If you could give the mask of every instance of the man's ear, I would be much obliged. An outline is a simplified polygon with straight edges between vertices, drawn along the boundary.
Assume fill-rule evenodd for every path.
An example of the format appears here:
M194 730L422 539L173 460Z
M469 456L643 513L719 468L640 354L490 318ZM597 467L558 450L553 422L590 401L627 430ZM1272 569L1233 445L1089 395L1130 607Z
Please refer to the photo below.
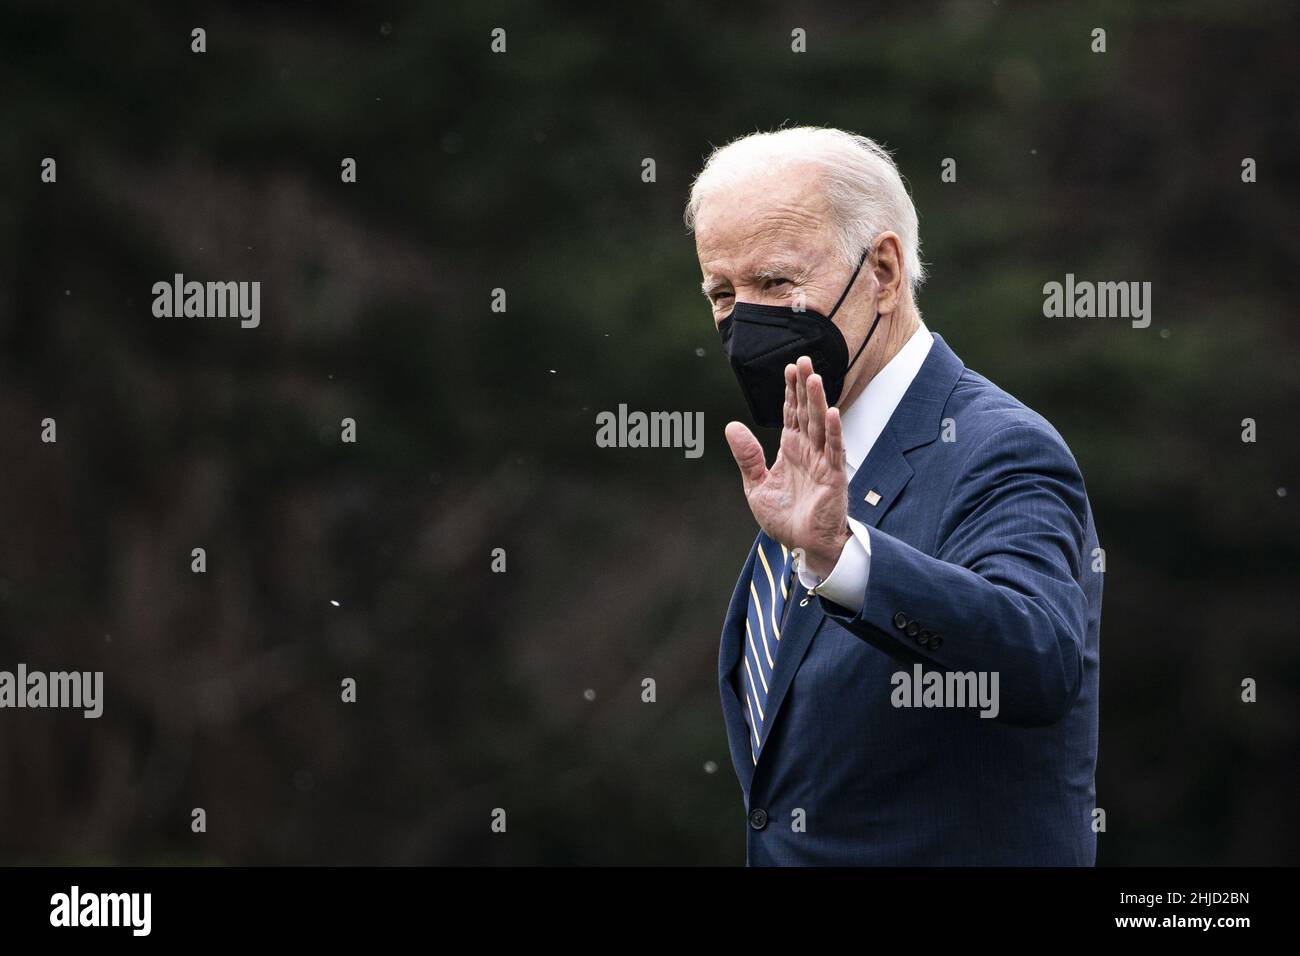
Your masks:
M870 257L870 265L879 289L877 308L881 313L893 313L900 305L902 300L903 282L903 250L898 236L892 232L884 232L879 237Z

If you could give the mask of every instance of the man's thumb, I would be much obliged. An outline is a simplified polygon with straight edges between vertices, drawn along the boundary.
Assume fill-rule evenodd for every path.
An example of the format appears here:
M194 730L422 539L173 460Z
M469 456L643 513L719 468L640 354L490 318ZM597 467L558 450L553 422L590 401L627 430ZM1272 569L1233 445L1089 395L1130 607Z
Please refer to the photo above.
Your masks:
M726 426L724 433L731 451L740 471L745 492L749 492L753 486L761 482L765 476L767 470L762 446L749 429L739 422L733 421Z

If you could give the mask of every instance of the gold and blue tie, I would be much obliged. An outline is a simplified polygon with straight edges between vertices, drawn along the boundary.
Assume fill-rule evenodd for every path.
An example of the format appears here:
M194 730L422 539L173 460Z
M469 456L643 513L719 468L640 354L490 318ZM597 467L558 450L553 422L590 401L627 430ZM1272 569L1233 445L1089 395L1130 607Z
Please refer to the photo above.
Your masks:
M791 556L787 549L764 532L760 532L749 590L749 599L745 624L744 649L741 683L744 690L747 719L750 727L751 755L755 763L762 743L761 736L769 691L780 641L780 624L791 584L789 580Z

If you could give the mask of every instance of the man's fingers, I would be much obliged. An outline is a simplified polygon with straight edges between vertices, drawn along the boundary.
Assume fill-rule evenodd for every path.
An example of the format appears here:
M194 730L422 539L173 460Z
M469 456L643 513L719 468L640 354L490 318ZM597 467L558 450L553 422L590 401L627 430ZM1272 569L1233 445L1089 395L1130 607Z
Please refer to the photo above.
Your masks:
M826 437L826 420L827 406L824 389L820 375L814 373L807 380L809 435L815 453L822 453Z
M753 487L762 482L766 475L767 470L762 446L746 426L733 420L726 427L724 433L731 451L741 473L744 490L747 495Z
M797 374L796 366L792 363L785 366L785 401L783 410L784 426L787 429L797 430L795 385Z
M827 410L825 418L826 452L830 462L837 474L842 474L846 467L846 463L841 419L839 409L834 407Z
M796 417L799 429L806 432L808 428L808 412L807 379L812 370L811 360L806 356L800 356L796 363L797 371L795 390L796 394Z

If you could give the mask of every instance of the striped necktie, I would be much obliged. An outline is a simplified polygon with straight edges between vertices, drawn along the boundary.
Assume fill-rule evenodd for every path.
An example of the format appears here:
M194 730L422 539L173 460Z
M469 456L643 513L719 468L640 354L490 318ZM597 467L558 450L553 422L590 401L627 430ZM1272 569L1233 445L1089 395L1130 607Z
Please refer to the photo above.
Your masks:
M744 680L746 710L751 731L751 755L756 765L767 701L781 635L780 625L790 586L789 578L791 556L787 549L764 532L760 532L749 590L749 598L745 626Z

